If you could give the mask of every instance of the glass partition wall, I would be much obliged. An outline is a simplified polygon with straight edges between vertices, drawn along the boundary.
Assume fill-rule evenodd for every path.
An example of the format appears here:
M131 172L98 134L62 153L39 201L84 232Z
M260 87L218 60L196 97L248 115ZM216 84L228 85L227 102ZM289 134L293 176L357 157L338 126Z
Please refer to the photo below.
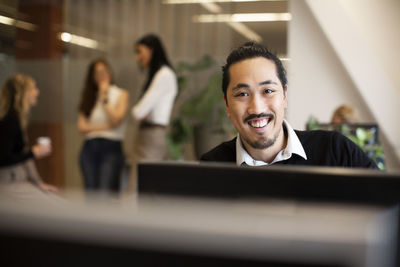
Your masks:
M188 81L190 89L181 88L172 116L172 120L181 117L179 106L208 86L209 79L214 73L218 73L228 53L234 48L249 40L256 40L266 45L283 59L287 59L287 26L289 18L287 1L254 1L244 2L216 1L208 4L197 1L148 0L119 1L72 0L1 0L0 5L0 80L2 84L10 74L20 72L30 75L35 79L40 90L39 104L32 111L29 130L29 139L32 144L38 136L48 136L52 139L53 151L51 157L38 161L39 171L46 181L68 189L82 188L82 181L78 160L83 138L78 132L76 126L78 104L88 66L92 60L101 57L107 59L111 63L116 83L130 93L130 106L138 100L146 75L137 65L134 55L134 42L145 34L152 33L159 35L168 53L170 60L176 70ZM124 143L124 151L129 163L133 150L133 141L136 131L136 123L129 115L128 126ZM195 138L188 138L178 159L189 160L197 160ZM193 65L211 58L213 63L193 74L185 72L180 67L182 62ZM220 90L215 94L220 96Z

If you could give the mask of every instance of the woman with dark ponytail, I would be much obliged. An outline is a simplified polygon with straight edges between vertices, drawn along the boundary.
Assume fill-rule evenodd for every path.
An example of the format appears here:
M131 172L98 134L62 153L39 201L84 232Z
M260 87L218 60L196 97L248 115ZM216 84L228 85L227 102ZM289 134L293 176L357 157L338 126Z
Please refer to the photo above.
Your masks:
M178 91L177 80L176 74L172 68L162 44L160 40L156 35L151 34L145 36L138 40L135 46L136 58L141 68L146 69L148 73L147 78L142 90L142 95L138 103L132 109L132 114L135 119L140 121L138 137L136 143L136 160L148 159L153 160L161 160L165 159L167 154L166 131L170 121L170 117L176 95Z

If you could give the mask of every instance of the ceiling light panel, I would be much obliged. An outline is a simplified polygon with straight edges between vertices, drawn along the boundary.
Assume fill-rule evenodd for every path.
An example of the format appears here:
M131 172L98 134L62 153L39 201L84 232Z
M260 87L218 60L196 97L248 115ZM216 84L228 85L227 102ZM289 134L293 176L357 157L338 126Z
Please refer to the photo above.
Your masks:
M196 15L191 19L195 22L205 23L222 22L262 22L285 21L291 21L291 13L238 13L236 14L208 14Z

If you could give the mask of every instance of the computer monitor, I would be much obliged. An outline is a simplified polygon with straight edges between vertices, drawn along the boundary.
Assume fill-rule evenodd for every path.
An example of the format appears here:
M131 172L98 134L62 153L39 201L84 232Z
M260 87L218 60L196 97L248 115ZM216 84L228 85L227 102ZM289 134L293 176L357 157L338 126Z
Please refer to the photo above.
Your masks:
M397 176L373 171L309 168L278 168L256 169L222 165L173 163L145 163L139 165L139 205L126 206L113 201L100 206L96 198L80 205L69 202L56 203L44 200L37 203L21 199L17 201L12 196L0 194L0 249L3 253L0 259L0 266L189 266L258 266L291 267L363 267L367 266L394 267L396 254L398 208L387 209L386 205L390 205L397 201L394 195L398 190L388 191L389 186L397 187ZM351 193L359 193L352 190L344 194L331 193L327 188L322 193L318 190L323 186L333 188L352 188L363 183L364 179L377 191L382 190L387 196L373 194L371 190L354 198ZM271 198L296 199L296 201L264 201L259 198ZM319 200L326 202L330 200L346 203L322 204L303 200ZM180 196L196 196L201 198L195 199ZM346 205L350 203L359 202L363 205Z
M375 170L342 168L314 167L280 165L264 167L241 167L231 164L199 163L167 162L143 162L138 164L138 188L139 194L152 194L223 198L276 198L351 203L358 203L384 205L393 205L400 202L400 173L389 173Z
M385 207L389 209L396 209L400 201L400 172L384 172L376 170L343 168L294 166L282 165L263 167L239 167L233 164L186 162L143 162L138 165L138 186L139 196L181 196L230 200L259 199L279 199L297 201L304 207L308 207L306 203L336 203L344 206L359 205L360 209L373 206ZM391 245L387 247L387 251L393 249L395 254L393 263L386 266L396 266L400 263L399 258L400 241L399 234L399 218L398 213L390 218L392 232L386 240L392 238ZM377 260L372 249L368 254L370 258ZM378 227L378 233L387 227Z

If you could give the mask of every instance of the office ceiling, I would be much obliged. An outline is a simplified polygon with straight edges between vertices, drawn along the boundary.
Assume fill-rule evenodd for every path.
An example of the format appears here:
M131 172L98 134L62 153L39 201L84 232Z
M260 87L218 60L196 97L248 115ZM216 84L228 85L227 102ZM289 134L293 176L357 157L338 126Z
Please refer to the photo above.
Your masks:
M287 52L287 35L288 21L274 21L272 22L240 22L246 27L262 38L261 42L275 52L282 56L286 56ZM220 10L217 14L253 13L289 13L288 0L267 0L263 1L235 2L218 2L212 3L220 8ZM186 4L174 5L183 10L184 7L192 6L192 9L196 9L197 15L210 14L215 14L217 13L210 11L204 4L195 3L191 4ZM250 39L234 30L226 24L227 30L233 30L231 43L236 46ZM222 22L216 22L214 23L206 23L209 24L225 24ZM189 21L189 23L193 23L193 21Z
M261 36L263 44L269 47L274 51L283 56L287 55L287 30L288 22L281 21L277 22L242 22L243 24L256 33ZM229 2L215 3L223 10L219 13L229 14L238 13L283 13L288 12L288 2L286 0L282 1L271 1L249 2ZM13 54L16 43L16 29L14 27L0 23L0 53ZM27 20L29 23L29 15L18 13L18 0L0 0L0 15ZM183 5L175 5L178 15L180 9L187 8L192 5L194 10L200 14L212 14L206 8L199 8L199 4L182 4ZM231 42L236 45L249 40L241 34L233 30ZM156 5L164 5L162 0L133 0L144 2L141 4ZM104 8L107 9L107 2L104 2ZM78 15L83 13L70 11ZM189 17L188 24L193 23ZM85 0L88 4L93 0ZM113 5L117 4L114 1Z
M262 37L262 43L282 55L287 55L287 34L288 22L282 21L277 22L244 22L242 23ZM284 0L285 1L271 1L249 2L222 3L218 3L226 13L284 13L289 12L288 1ZM233 43L241 43L247 40L244 36L238 33L235 33Z
M0 23L0 53L7 54L13 54L15 45L16 28L11 26ZM13 17L17 17L18 15L17 9L18 5L18 1L16 0L1 0L0 3L0 16Z

